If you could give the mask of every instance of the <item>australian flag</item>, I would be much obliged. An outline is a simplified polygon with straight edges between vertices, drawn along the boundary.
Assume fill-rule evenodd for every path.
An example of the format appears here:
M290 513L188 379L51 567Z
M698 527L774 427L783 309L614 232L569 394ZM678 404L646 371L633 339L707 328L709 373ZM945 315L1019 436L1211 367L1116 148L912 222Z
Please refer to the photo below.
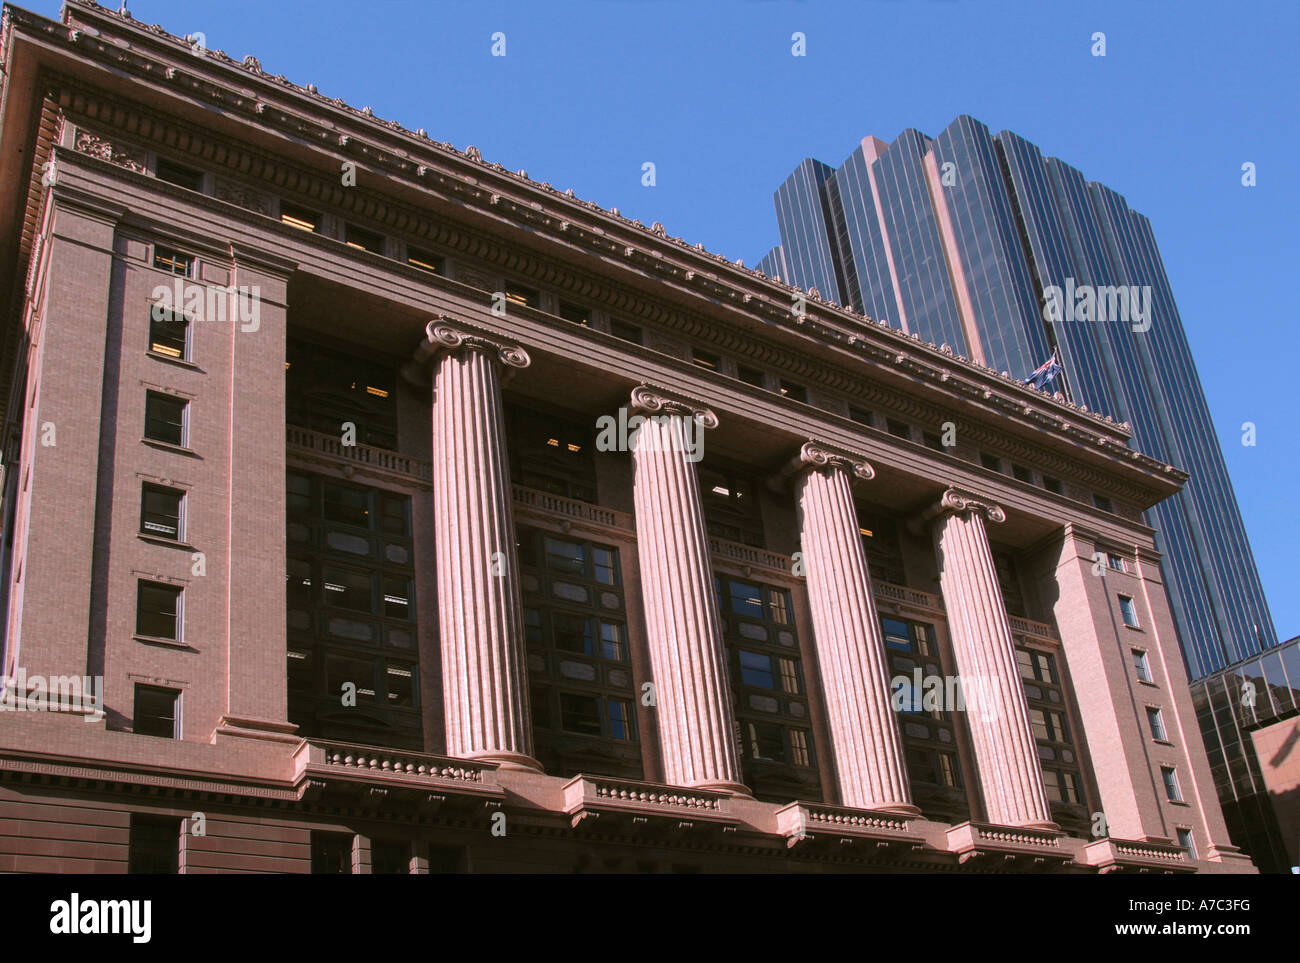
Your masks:
M1028 378L1022 379L1021 384L1028 385L1038 390L1045 390L1063 369L1057 360L1056 351L1053 351L1051 357L1033 372Z

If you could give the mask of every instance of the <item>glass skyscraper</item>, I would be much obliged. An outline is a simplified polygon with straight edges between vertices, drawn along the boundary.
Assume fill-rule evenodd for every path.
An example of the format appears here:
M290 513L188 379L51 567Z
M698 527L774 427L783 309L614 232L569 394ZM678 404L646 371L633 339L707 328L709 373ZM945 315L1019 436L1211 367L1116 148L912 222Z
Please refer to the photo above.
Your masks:
M761 260L757 269L912 333L1018 378L1027 376L1054 352L1064 369L1055 387L1071 401L1132 424L1132 446L1191 474L1184 491L1150 510L1189 675L1197 679L1276 644L1277 637L1201 386L1150 223L1120 196L1010 131L993 135L984 124L961 115L934 139L908 128L890 144L868 136L837 169L806 158L774 194L781 243Z

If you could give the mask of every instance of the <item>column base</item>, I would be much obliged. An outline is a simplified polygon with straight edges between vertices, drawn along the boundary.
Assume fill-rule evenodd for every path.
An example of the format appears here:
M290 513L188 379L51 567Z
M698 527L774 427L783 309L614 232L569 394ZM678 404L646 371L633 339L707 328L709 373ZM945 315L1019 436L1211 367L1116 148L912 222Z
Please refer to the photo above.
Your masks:
M706 790L725 793L738 797L748 799L753 798L749 788L743 784L727 781L706 781L693 783L682 788L689 788Z
M468 759L476 761L494 763L502 770L541 773L545 771L539 761L527 755L507 751L493 750L453 754L458 758Z
M906 818L920 818L923 812L912 803L892 802L862 807L870 811L894 815Z

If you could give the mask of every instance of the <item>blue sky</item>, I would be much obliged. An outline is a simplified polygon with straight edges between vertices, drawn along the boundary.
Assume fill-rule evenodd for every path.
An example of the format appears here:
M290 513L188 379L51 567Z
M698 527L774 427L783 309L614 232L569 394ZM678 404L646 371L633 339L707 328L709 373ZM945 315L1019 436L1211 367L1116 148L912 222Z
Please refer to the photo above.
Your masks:
M310 2L129 0L134 17L180 34L202 31L208 45L240 58L252 52L273 72L445 140L601 204L752 265L778 239L770 195L799 160L810 155L836 166L866 133L890 141L906 126L935 135L959 113L969 113L995 130L1011 129L1116 190L1151 219L1182 315L1281 638L1300 634L1299 514L1294 503L1300 456L1296 395L1300 334L1288 304L1290 279L1299 278L1300 72L1292 44L1300 34L1300 4L1196 1L1064 3L1053 0L824 0L606 0L602 2ZM57 3L19 0L19 4L55 18ZM1256 164L1258 186L1242 187L1241 165ZM506 35L506 57L491 57L492 33ZM807 56L791 56L793 32L806 34ZM1090 55L1095 31L1106 33L1106 57ZM640 184L644 161L657 165L655 187ZM1255 447L1240 443L1246 420L1258 426Z

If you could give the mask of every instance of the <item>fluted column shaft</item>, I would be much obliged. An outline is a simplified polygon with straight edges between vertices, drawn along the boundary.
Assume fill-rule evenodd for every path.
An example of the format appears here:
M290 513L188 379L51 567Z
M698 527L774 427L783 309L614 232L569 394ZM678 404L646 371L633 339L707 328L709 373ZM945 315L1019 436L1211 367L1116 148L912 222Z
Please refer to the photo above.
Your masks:
M999 522L1006 518L1001 508L951 488L944 496L931 526L939 564L941 586L955 656L988 820L998 825L1054 827L1044 788L1036 743L1029 724L1028 709L1017 664L1011 627L1002 597L984 523L985 518Z
M433 350L433 486L439 617L447 752L453 756L491 760L507 768L542 769L532 757L532 739L515 534L498 365L524 368L529 362L527 352L468 326L434 321L428 326L429 345Z
M799 460L805 466L796 483L800 544L806 575L822 688L827 710L841 803L850 807L916 814L920 811L912 804L897 721L891 707L884 643L851 490L851 474L866 480L875 476L866 459L811 442L802 449Z
M632 439L635 512L642 595L655 689L656 711L666 781L672 785L713 788L745 794L735 738L723 630L715 598L711 560L695 466L690 459L690 440L718 421L707 407L643 386L633 391L633 407L648 417Z

